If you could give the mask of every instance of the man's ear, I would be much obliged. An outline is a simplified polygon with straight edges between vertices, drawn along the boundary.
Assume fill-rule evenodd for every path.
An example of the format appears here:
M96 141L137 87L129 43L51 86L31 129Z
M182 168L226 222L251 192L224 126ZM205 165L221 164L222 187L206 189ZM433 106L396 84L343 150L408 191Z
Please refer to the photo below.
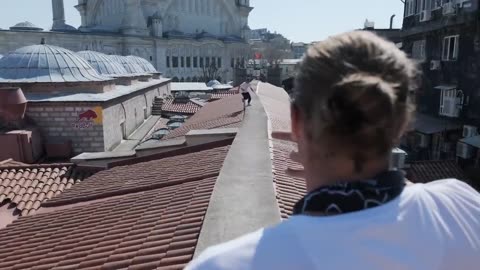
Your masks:
M290 109L291 111L291 125L292 129L291 133L292 139L293 141L297 142L298 138L300 138L303 127L301 116L301 114L297 106L293 104L292 104Z

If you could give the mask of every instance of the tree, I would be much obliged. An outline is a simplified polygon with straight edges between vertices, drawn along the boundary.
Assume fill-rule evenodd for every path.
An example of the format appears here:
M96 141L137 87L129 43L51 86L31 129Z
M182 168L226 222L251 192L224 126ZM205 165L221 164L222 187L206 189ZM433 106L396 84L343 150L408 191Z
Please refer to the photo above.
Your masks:
M214 80L220 77L222 72L217 66L216 63L210 63L208 66L206 65L203 66L202 71L205 82L210 82L208 81Z
M277 65L284 59L291 58L291 48L289 40L282 36L278 36L273 38L266 42L265 41L265 46L263 52L263 57L267 60L270 65Z

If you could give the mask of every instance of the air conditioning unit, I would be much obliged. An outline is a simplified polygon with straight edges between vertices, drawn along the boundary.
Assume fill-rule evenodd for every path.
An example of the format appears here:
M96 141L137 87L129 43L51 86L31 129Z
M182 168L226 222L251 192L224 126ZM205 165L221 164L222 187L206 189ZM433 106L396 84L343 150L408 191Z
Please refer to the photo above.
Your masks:
M443 6L443 15L448 15L457 13L456 12L456 5L452 0L451 2L445 3Z
M420 13L420 22L425 22L431 20L431 10L425 10Z
M423 148L427 148L429 146L430 140L428 135L422 134L421 133L417 133L416 135L417 137L416 139L418 147Z
M430 70L440 70L441 68L441 61L439 60L432 60L430 63Z
M473 157L474 157L475 151L474 147L471 146L461 142L458 142L457 145L457 156L464 159L469 159Z
M464 138L468 138L473 137L478 135L478 131L477 127L473 126L469 126L465 125L463 129L463 136Z

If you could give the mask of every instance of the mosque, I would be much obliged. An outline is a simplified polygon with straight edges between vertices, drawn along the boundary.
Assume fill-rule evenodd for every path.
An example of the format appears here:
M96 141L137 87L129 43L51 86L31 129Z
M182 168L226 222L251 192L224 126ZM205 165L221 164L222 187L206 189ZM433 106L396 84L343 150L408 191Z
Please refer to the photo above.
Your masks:
M79 0L75 7L81 15L81 25L78 29L66 24L63 0L52 0L53 17L52 30L46 31L30 22L22 22L13 26L8 30L0 30L0 55L4 55L20 47L37 44L43 39L48 44L55 45L75 52L89 50L101 52L108 55L135 55L147 60L156 68L175 81L195 82L204 80L205 68L214 65L218 70L218 80L226 82L234 79L234 68L243 65L250 54L249 46L245 40L249 33L248 18L252 8L248 0Z

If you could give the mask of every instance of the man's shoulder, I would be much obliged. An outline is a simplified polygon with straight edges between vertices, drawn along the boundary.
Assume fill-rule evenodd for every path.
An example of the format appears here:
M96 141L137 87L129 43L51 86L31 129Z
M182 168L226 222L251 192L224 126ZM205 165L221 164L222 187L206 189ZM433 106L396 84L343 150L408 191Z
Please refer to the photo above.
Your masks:
M251 233L236 239L207 249L197 258L188 265L185 269L188 270L200 270L207 269L211 270L230 269L250 269L251 261L255 253L256 248L262 237L264 229Z

